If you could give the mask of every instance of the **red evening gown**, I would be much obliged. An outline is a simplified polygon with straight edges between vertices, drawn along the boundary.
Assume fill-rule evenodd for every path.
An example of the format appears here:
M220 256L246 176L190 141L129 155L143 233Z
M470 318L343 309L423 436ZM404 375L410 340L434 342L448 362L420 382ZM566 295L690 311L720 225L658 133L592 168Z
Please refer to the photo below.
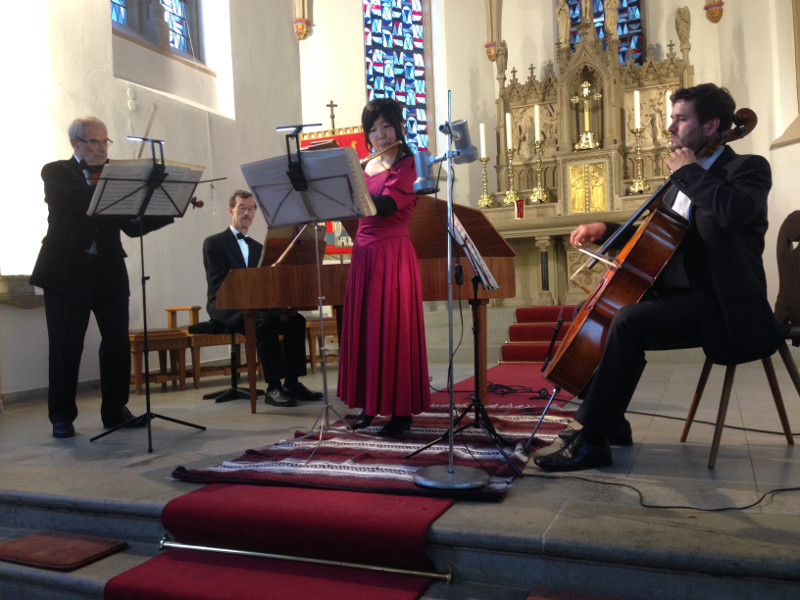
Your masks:
M391 170L374 175L365 175L369 192L373 195L391 195L399 208L389 217L375 216L361 218L355 239L346 290L339 362L338 395L350 408L364 408L366 415L385 415L408 416L428 410L430 403L430 395L422 300L422 290L417 257L408 233L408 223L418 199L412 187L416 176L413 158L407 157L397 162Z

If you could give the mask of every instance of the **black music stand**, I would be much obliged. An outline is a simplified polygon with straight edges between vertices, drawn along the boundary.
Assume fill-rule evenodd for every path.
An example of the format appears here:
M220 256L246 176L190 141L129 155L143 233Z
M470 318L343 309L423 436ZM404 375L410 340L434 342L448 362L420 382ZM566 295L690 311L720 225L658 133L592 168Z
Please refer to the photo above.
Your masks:
M151 143L152 159L117 161L105 165L95 191L87 214L99 218L105 217L130 218L138 222L140 230L141 277L144 335L144 359L146 402L146 413L108 429L89 440L94 441L137 421L145 420L148 434L148 452L153 453L151 425L152 420L158 418L202 430L206 427L151 412L150 395L148 330L147 325L146 282L149 278L145 275L144 258L144 218L149 217L183 217L204 169L187 165L174 165L166 166L163 154L163 141L137 138ZM156 158L155 143L160 146L160 159Z
M287 155L242 165L243 175L270 228L306 225L314 230L314 248L320 248L316 223L357 218L376 214L368 192L359 161L354 149L350 147L300 151L298 136L304 125L296 125L277 129L290 131L286 136ZM324 406L306 437L318 430L320 444L324 434L330 427L329 412L333 411L340 420L344 420L330 404L326 370L327 350L323 342L320 353L322 363ZM317 270L318 312L321 331L324 331L323 296L321 277L321 251L315 253ZM294 153L289 144L293 138L295 142Z

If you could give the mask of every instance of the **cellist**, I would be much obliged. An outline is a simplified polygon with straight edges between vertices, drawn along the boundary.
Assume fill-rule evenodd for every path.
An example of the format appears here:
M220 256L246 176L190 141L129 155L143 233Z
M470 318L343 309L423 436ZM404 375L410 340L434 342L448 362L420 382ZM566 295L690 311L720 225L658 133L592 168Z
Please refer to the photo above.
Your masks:
M584 399L574 426L564 433L564 446L552 453L535 457L534 462L545 471L571 471L612 465L611 445L632 445L632 433L624 415L646 364L646 351L702 347L707 357L717 364L732 364L754 360L775 351L781 339L769 302L762 258L767 228L767 200L771 185L771 169L766 159L756 155L740 155L724 144L714 147L720 133L731 129L736 103L726 89L708 83L677 90L672 96L673 108L669 130L672 155L667 161L672 186L664 197L664 204L688 219L688 230L672 258L640 302L622 307L612 318L599 363L582 395ZM570 235L572 245L605 241L619 225L597 222L579 226ZM627 241L623 235L619 247Z

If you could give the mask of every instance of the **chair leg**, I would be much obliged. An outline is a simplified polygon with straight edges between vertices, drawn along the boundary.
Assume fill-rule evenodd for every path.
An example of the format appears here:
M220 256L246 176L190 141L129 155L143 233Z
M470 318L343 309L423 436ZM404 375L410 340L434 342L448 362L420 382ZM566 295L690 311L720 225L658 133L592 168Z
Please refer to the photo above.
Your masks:
M788 445L794 445L794 442L786 411L775 372L771 357L765 357L762 362L773 397L786 440Z
M800 374L791 354L791 352L787 344L784 341L778 350L790 377L799 395L800 395Z
M709 470L714 468L724 426L730 398L735 373L736 369L736 365L728 365L726 369L716 424L712 444L708 465Z
M193 346L191 349L192 373L193 379L193 384L195 389L199 388L200 370L200 347Z
M681 442L685 442L690 428L697 411L698 406L708 380L713 363L707 359L706 359L703 366L695 393L684 426L680 439Z

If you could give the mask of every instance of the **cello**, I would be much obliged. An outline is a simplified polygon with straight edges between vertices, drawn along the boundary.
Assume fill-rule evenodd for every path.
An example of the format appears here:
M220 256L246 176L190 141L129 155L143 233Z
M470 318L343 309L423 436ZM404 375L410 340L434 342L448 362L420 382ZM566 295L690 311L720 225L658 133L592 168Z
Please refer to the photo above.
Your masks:
M561 388L577 396L587 385L601 358L609 325L615 313L624 306L639 302L658 277L674 254L688 230L688 220L664 204L665 197L674 185L668 180L605 242L597 253L582 246L575 248L593 257L584 266L590 269L599 261L610 266L600 282L576 314L555 355L544 364L544 377L557 386L553 396ZM716 137L695 150L696 157L709 156L720 146L748 135L757 125L757 115L751 110L743 107L734 114L732 129L718 133ZM622 235L626 234L648 212L641 225L613 259L604 254Z

